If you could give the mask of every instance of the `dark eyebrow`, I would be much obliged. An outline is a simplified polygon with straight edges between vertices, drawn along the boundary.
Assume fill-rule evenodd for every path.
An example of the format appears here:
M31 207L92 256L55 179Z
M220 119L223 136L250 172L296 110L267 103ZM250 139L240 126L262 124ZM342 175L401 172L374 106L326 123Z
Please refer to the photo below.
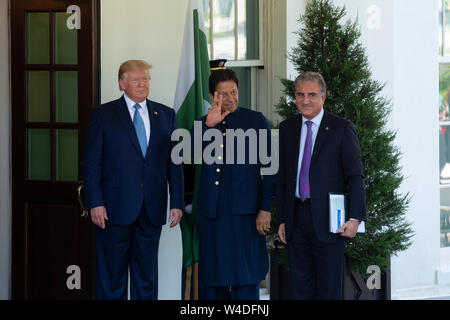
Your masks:
M307 95L317 94L317 92L306 92L308 93L300 92L295 92L295 94L304 94L302 95L309 94Z

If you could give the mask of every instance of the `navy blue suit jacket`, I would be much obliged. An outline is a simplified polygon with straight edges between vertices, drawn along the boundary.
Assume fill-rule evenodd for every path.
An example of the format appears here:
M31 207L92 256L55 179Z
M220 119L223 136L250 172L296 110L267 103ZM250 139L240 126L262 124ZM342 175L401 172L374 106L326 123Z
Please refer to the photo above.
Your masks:
M326 243L334 243L339 236L329 232L329 192L349 193L349 218L357 219L361 221L365 220L365 189L363 179L363 170L358 139L353 124L349 121L334 115L324 110L324 115L318 131L311 159L309 180L310 184L311 207L314 230L319 240ZM295 206L295 196L302 118L301 114L284 121L280 124L279 139L279 150L280 162L277 183L277 214L279 223L285 223L286 240L289 240L293 229Z
M261 163L257 156L255 163L250 163L250 146L247 138L245 146L245 163L239 165L237 162L238 150L235 142L234 151L234 164L232 167L232 184L231 188L232 192L231 214L236 215L246 215L257 214L260 210L271 211L273 201L275 197L275 175L261 175L261 169L267 165ZM219 194L219 187L215 182L220 180L221 170L223 164L209 164L203 163L201 170L201 174L198 201L198 210L199 214L210 218L215 218L217 209ZM259 154L259 129L265 129L267 133L267 145L270 156L271 134L270 126L266 118L259 112L253 111L249 109L239 107L225 118L225 124L220 123L213 128L226 133L226 129L241 129L245 132L249 129L253 129L256 133L258 141L255 146L256 156ZM206 116L201 119L204 131L210 128L206 126ZM223 136L223 142L224 146L223 153L226 154L226 136ZM204 142L203 144L204 148L210 142Z
M166 223L167 217L167 185L170 192L170 208L184 208L183 199L183 174L182 165L174 165L171 159L171 152L175 142L171 142L171 134L177 127L176 119L174 110L157 102L147 100L148 111L151 125L151 133L147 153L144 157L141 151L134 126L127 107L124 97L102 105L92 111L86 138L83 161L83 176L85 188L85 200L87 209L99 206L106 206L109 224L129 225L136 220L144 204L149 218L153 225L162 225Z

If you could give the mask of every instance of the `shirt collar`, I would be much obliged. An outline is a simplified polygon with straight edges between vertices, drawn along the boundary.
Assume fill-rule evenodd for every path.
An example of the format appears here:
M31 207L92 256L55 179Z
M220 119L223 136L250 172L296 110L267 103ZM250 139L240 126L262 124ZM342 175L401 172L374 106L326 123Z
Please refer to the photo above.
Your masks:
M322 106L322 109L317 116L316 116L312 119L309 121L311 121L316 125L319 127L321 123L324 113L324 109ZM310 120L306 118L302 116L302 125L304 125L306 121Z
M124 93L123 95L127 105L128 109L134 111L134 106L136 103L132 100ZM139 103L139 104L144 112L148 111L147 110L147 104L145 99L143 102Z

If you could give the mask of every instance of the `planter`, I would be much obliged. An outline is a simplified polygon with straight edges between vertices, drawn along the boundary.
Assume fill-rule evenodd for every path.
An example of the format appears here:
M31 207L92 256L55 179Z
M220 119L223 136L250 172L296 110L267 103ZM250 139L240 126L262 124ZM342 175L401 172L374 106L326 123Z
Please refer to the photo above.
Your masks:
M360 273L354 271L350 264L348 262L346 257L344 267L343 290L343 300L390 300L391 298L390 266L390 258L389 260L386 273L381 275L381 282L380 280L381 288L379 289L369 289L365 281Z
M365 281L361 275L353 270L345 258L343 281L343 300L391 300L390 271L390 259L386 274L381 275L381 289L368 289ZM291 300L291 287L290 272L288 266L277 263L280 249L274 249L270 251L270 300Z
M289 266L277 263L279 255L279 249L272 249L270 252L270 300L291 300L291 284Z

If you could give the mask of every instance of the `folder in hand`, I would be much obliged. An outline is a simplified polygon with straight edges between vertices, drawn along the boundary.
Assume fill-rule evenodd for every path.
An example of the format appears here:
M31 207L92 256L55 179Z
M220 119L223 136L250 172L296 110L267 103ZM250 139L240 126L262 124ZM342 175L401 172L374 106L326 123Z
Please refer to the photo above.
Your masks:
M332 193L332 191L329 195L329 231L332 233L338 233L337 230L348 220L346 216L349 216L348 211L348 195L341 193ZM365 225L364 220L360 222L357 233L365 233Z

